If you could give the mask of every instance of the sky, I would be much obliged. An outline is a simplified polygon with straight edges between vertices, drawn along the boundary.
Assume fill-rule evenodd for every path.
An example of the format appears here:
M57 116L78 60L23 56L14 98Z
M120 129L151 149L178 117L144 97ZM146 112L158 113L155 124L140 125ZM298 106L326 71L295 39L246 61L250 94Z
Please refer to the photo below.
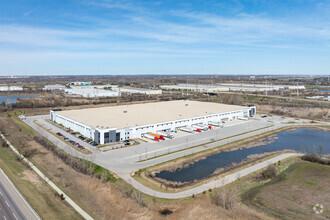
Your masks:
M162 0L32 0L0 0L0 75L19 75L112 74L222 74L319 74L330 75L330 0Z

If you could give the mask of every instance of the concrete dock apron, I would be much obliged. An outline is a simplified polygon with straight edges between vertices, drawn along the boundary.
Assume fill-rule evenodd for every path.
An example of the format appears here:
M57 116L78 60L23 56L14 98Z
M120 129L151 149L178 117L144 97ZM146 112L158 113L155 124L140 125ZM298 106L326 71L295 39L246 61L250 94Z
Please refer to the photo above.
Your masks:
M255 126L261 129L247 133L215 143L207 144L189 150L185 150L171 154L162 156L158 158L138 163L139 157L144 154L143 152L145 147L151 147L155 150L157 150L157 146L164 148L161 143L157 144L142 144L135 146L113 150L107 152L95 151L90 155L86 155L74 150L64 142L60 140L55 136L49 133L50 130L53 133L60 132L64 132L44 120L48 118L47 114L40 116L30 116L24 121L42 135L47 138L57 146L67 152L77 157L91 161L114 172L120 177L135 188L148 195L162 198L177 199L187 197L207 190L225 185L234 181L240 178L265 167L280 160L294 156L300 156L303 154L297 153L286 153L248 167L236 172L220 178L212 180L194 188L179 192L171 193L166 193L151 189L134 179L131 175L132 172L140 169L158 164L166 161L185 156L187 154L204 151L206 149L210 149L220 145L247 138L252 136L257 135L284 127L292 126L292 124L286 123L295 119L289 118L274 117L273 122L269 123L269 118L263 122L261 121L252 122L254 125L248 125L248 122L241 122L242 124L246 123L246 129L251 131L251 127L256 128ZM311 124L309 120L299 119L295 125L318 125L329 126L330 123L321 122ZM243 133L244 127L241 123L239 125L222 129L222 133L231 133L236 131L238 127ZM46 127L47 129L39 127L34 121L36 121ZM167 143L175 144L175 139L173 139ZM179 137L176 141L180 141ZM270 124L274 126L269 127Z

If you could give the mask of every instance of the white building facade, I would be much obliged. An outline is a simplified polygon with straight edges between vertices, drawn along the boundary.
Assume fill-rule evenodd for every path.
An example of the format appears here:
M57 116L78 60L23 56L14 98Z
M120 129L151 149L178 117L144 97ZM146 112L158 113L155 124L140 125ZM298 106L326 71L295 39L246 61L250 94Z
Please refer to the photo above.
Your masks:
M207 114L203 116L194 117L150 124L141 125L137 126L129 126L122 128L111 127L111 124L109 127L99 126L94 127L90 126L84 124L73 120L67 117L60 115L60 110L50 110L50 120L55 122L65 127L65 128L69 128L79 133L84 136L89 138L100 144L111 143L126 140L132 138L140 138L144 134L152 132L155 133L158 131L174 131L182 127L191 126L195 124L206 124L206 125L210 122L217 122L230 121L237 118L242 117L252 117L256 112L256 106L242 106L242 109L233 111L224 112L220 112L216 114Z

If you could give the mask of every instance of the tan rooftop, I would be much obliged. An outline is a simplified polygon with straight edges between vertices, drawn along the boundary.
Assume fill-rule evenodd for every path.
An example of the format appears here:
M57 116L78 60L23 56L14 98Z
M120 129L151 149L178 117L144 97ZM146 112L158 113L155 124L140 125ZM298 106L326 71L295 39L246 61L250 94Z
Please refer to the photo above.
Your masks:
M105 107L63 111L55 112L58 114L89 126L95 127L98 126L106 128L118 128L131 127L143 125L153 124L170 121L207 115L244 109L247 107L241 106L231 105L215 103L183 100L179 100L177 101L172 101L137 104Z

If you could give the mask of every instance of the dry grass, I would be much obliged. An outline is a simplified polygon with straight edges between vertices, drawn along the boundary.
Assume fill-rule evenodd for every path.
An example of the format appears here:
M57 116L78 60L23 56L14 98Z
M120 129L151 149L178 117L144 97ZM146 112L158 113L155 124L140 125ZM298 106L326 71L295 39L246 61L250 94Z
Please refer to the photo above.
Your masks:
M278 218L301 219L329 219L330 215L328 208L330 205L329 197L330 193L330 167L323 165L300 161L293 164L275 179L263 185L253 188L243 196L247 203L254 207ZM313 212L312 207L318 203L323 204L325 209L323 214L317 215Z
M307 119L316 120L330 121L330 109L328 108L313 108L293 107L274 106L268 105L257 105L257 110L260 112L269 113L273 114L286 116L298 118L303 118Z

